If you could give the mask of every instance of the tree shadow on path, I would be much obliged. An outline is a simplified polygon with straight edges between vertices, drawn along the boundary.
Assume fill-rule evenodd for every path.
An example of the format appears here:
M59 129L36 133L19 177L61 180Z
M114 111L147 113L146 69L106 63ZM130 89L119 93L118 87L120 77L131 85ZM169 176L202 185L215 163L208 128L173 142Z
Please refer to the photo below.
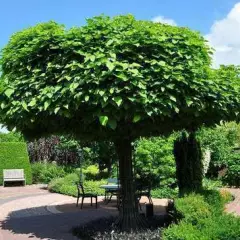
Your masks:
M27 217L21 217L21 215L25 215L26 209L14 211L9 214L6 220L2 221L1 224L0 229L9 230L14 237L10 239L15 239L18 234L27 234L26 239L31 239L29 238L38 239L65 240L73 240L78 239L72 235L72 228L78 226L83 225L90 221L95 220L99 218L110 217L112 214L101 209L91 209L81 210L77 212L64 213L43 215ZM30 207L29 211L33 210L33 211L37 212L37 208L31 209Z

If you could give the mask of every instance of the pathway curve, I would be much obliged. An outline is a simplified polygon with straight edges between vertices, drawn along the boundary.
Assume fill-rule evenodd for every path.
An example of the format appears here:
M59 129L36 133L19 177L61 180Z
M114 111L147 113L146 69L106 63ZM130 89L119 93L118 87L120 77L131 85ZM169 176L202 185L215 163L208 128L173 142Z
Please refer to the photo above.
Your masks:
M58 203L71 202L76 202L76 199L66 196L60 194L50 193L38 186L28 186L24 187L16 187L6 188L0 187L0 240L25 240L30 239L37 240L42 239L47 240L77 240L71 233L71 228L85 223L91 220L95 220L99 218L110 216L112 214L100 208L98 209L90 208L92 209L80 210L78 207L78 211L72 212L67 212L53 211L56 207L50 207Z
M234 196L234 200L228 204L226 206L226 211L230 213L232 213L236 215L240 216L240 188L226 188L226 190L227 190Z

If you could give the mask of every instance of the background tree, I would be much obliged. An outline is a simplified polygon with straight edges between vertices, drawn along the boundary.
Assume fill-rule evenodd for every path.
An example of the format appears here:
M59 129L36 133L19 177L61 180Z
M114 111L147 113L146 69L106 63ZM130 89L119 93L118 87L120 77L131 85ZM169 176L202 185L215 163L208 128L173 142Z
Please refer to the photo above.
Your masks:
M1 110L4 122L10 129L15 127L24 134L25 138L33 138L54 133L71 134L78 139L87 140L109 140L114 141L119 159L120 180L122 188L122 204L118 224L121 229L126 230L138 228L141 224L135 199L134 190L132 165L132 141L140 136L147 136L172 133L172 131L184 128L189 129L196 128L202 124L211 125L223 119L235 119L239 109L239 88L231 78L226 82L221 79L210 78L209 69L211 51L203 37L198 33L185 28L169 26L148 21L136 21L132 15L111 18L102 16L87 20L87 24L81 27L65 30L63 26L53 22L38 25L27 29L12 36L8 44L2 51L1 66L4 80L7 86L1 104Z

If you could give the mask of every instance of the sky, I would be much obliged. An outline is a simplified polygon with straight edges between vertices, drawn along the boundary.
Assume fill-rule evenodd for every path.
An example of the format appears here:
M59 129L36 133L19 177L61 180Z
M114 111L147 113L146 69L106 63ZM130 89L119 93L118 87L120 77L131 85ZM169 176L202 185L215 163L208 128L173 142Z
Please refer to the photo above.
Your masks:
M11 35L16 32L34 25L38 23L53 20L59 23L65 24L67 28L74 26L80 26L85 24L85 19L102 14L112 16L126 14L133 14L137 19L146 20L150 20L158 22L162 22L173 25L188 27L194 30L200 31L203 36L209 41L209 43L215 50L213 58L213 66L216 67L222 64L240 64L240 0L86 0L0 0L0 7L1 11L0 18L0 50L6 45Z

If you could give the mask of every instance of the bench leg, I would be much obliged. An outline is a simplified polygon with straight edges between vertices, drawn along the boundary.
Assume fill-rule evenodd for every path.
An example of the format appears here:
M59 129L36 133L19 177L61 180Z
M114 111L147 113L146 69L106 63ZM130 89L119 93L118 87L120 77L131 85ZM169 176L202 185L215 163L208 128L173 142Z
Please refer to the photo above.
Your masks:
M98 197L96 197L96 208L99 206L97 205L98 203Z

